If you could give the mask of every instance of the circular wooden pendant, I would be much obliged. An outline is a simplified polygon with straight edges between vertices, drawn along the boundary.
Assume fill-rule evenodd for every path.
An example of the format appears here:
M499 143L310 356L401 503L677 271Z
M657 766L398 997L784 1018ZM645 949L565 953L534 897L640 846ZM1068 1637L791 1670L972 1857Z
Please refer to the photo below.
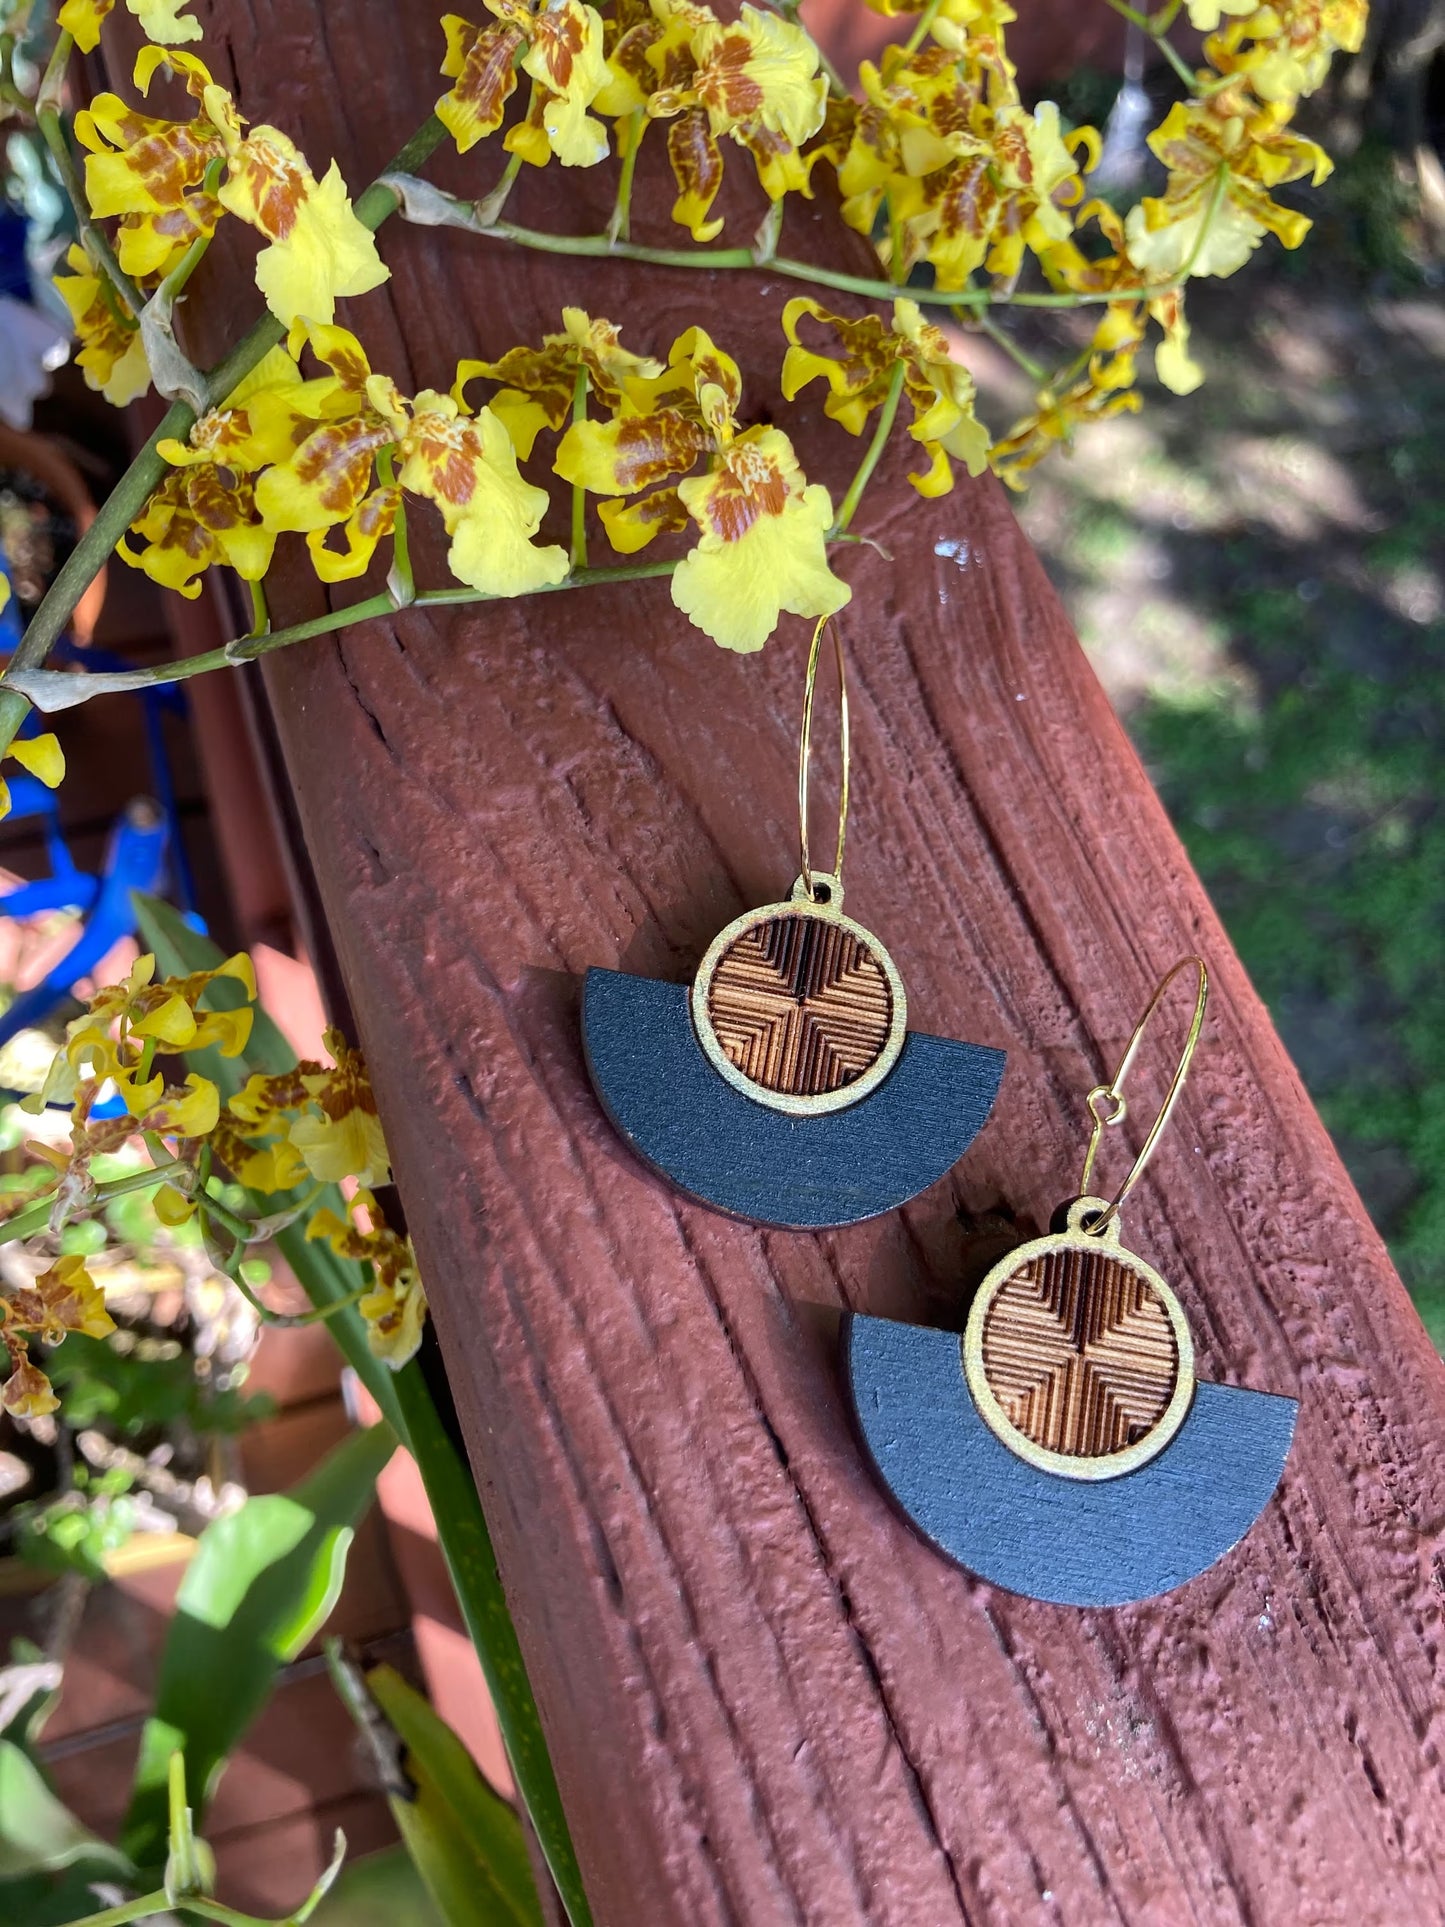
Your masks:
M973 1303L963 1341L964 1374L981 1418L1011 1451L1035 1466L1070 1478L1094 1480L1114 1478L1146 1463L1167 1445L1187 1416L1195 1385L1192 1342L1182 1308L1163 1278L1120 1243L1117 1215L1096 1235L1083 1229L1084 1221L1107 1208L1101 1199L1079 1199L1068 1211L1067 1230L1026 1244L1008 1255L984 1280Z
M896 967L877 938L841 913L841 888L830 877L828 902L811 901L800 878L790 902L768 905L744 914L720 931L704 957L691 991L696 1034L712 1064L731 1085L760 1104L797 1115L825 1114L860 1101L888 1075L902 1050L906 1029L906 997Z

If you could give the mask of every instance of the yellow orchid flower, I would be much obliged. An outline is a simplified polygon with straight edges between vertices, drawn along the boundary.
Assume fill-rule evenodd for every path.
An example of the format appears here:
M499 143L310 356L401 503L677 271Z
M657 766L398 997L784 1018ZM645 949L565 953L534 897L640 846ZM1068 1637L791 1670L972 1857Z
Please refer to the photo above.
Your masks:
M734 432L735 412L741 398L741 376L734 360L719 350L703 328L692 328L674 342L666 369L629 375L612 405L613 420L575 422L559 445L554 467L561 479L606 497L641 496L636 502L604 502L599 511L613 547L623 553L635 553L661 532L686 528L689 519L674 486L658 490L657 485L684 474Z
M1234 84L1201 101L1177 102L1147 143L1170 171L1163 196L1147 198L1129 212L1125 226L1128 256L1144 276L1166 281L1184 274L1225 276L1238 270L1269 231L1288 248L1297 247L1312 224L1307 217L1272 200L1270 189L1308 176L1317 186L1333 170L1329 158L1317 144L1285 132L1291 109L1285 102L1260 106L1241 84Z
M286 1136L295 1114L312 1102L302 1077L323 1071L321 1064L303 1061L293 1071L274 1075L255 1073L231 1099L208 1138L214 1153L239 1182L256 1191L271 1194L292 1190L309 1179L305 1161Z
M677 495L702 534L699 543L680 561L672 579L672 602L719 645L744 653L760 649L774 630L782 610L809 618L834 613L851 600L851 590L828 567L825 540L834 513L826 488L805 483L788 437L775 427L749 429L728 445L709 474L681 482Z
M146 544L138 552L122 539L115 551L128 565L141 569L150 579L192 600L201 594L200 575L209 567L226 563L246 580L261 581L270 567L276 534L264 524L256 508L254 482L242 474L227 482L220 467L209 465L177 469L157 489L129 530Z
M1125 348L1116 354L1094 354L1085 373L1060 395L1046 389L1037 396L1035 410L1016 425L1007 437L994 443L990 459L992 468L1008 486L1018 489L1024 486L1024 478L1055 445L1070 446L1079 427L1124 412L1138 411L1142 401L1133 386L1135 371L1132 351Z
M11 758L48 788L56 790L65 776L65 759L57 738L52 732L29 737L16 737L4 750L3 755ZM8 815L11 807L11 795L8 785L0 777L0 820Z
M426 1310L426 1299L410 1241L388 1228L372 1194L363 1188L348 1202L346 1219L326 1207L316 1212L307 1227L307 1241L324 1238L338 1255L370 1264L374 1287L357 1304L366 1325L371 1353L396 1371L414 1355L420 1343ZM364 1229L355 1222L357 1213L364 1213L370 1225Z
M72 244L66 256L73 273L54 276L54 284L69 311L81 348L76 358L89 387L102 393L110 403L121 408L147 391L150 385L150 372L138 326L128 307L109 285L82 245Z
M125 1087L122 1092L128 1112L137 1121L138 1130L181 1139L198 1140L207 1136L217 1125L221 1108L218 1088L213 1081L193 1072L188 1074L183 1086L167 1085L159 1075L145 1085Z
M310 429L317 407L324 406L327 396L315 394L321 384L306 384L294 359L282 347L271 349L221 404L202 415L192 426L186 444L169 437L158 442L157 451L173 467L193 467L208 463L248 475L289 458Z
M248 1042L254 1018L255 978L249 956L239 952L214 969L155 982L155 956L143 953L120 983L103 987L92 997L89 1009L67 1027L66 1043L54 1058L41 1093L22 1101L25 1108L37 1113L50 1103L80 1102L86 1085L96 1088L106 1079L115 1080L133 1117L160 1098L164 1087L158 1078L141 1087L135 1081L151 1044L167 1050L218 1047L224 1056L238 1056ZM230 1009L201 1008L201 1001L211 983L222 980L237 981L245 995L246 1004Z
M564 435L553 467L563 479L608 498L599 510L612 546L623 554L638 551L660 533L695 527L701 539L677 566L672 583L673 602L720 645L745 652L762 647L783 610L814 615L835 612L852 593L828 568L824 537L833 519L826 489L806 484L786 434L765 426L737 432L742 383L736 363L717 348L702 328L692 328L674 342L665 370L626 378L610 421L578 421ZM709 457L709 472L678 481L704 456Z
M392 528L402 488L435 502L452 539L448 562L456 578L489 595L515 595L558 583L568 571L565 550L533 543L549 498L519 474L516 451L501 413L485 407L474 417L461 400L466 381L489 364L462 363L452 396L424 391L409 401L385 375L373 374L356 338L333 326L307 330L314 351L334 371L329 383L315 384L310 406L321 418L286 461L266 470L255 487L259 514L268 530L305 530L317 573L328 581L362 573L379 539ZM376 457L394 449L401 468L396 482L371 488ZM326 531L342 525L348 546L343 554L326 547Z
M592 166L606 157L609 148L605 126L586 112L607 80L602 16L581 0L485 0L498 25L479 28L457 14L442 18L447 44L441 72L455 84L436 104L437 115L464 153L499 126L519 68L534 82L529 116L509 132L504 145L533 164L542 165L553 155L569 166Z
M401 494L394 483L374 485L376 456L395 445L397 428L370 401L366 388L372 372L362 346L351 332L331 324L309 326L304 332L315 354L332 373L297 390L296 405L314 424L299 428L288 456L261 475L256 488L257 511L268 530L305 532L313 566L321 580L331 582L354 578L365 572L377 545L393 528ZM340 552L327 545L327 531L340 527L347 546Z
M234 1010L201 1009L199 1002L213 982L238 982L248 1004L254 1003L257 992L254 968L247 953L237 952L215 968L155 981L156 958L149 953L139 956L121 983L103 987L94 994L84 1022L95 1028L118 1024L124 1036L153 1037L173 1048L198 1048L217 1043L225 1056L239 1055L249 1038L253 1013L244 1007Z
M217 193L222 205L265 235L270 243L257 257L255 278L271 312L287 326L299 317L321 324L331 323L337 298L363 294L386 282L391 272L379 258L374 235L357 219L336 161L318 183L296 145L276 127L261 125L230 147L230 174Z
M621 348L619 326L603 318L593 318L580 308L564 307L562 332L544 335L541 348L514 347L498 361L466 360L459 362L452 397L461 405L467 384L479 376L505 384L487 404L505 423L520 461L529 458L536 433L544 425L559 428L572 410L578 372L585 369L590 391L612 408L621 402L624 384L660 376L663 364Z
M230 94L216 83L199 57L153 44L137 56L133 81L143 96L163 68L181 78L200 109L190 122L174 122L136 113L113 95L102 95L77 121L77 135L89 149L85 185L92 213L121 218L121 262L130 256L136 272L160 271L139 264L157 259L162 239L179 246L214 227L211 199L257 229L267 241L257 259L255 279L273 314L288 325L298 317L330 323L337 298L367 292L389 277L371 234L356 217L335 162L319 182L290 138L271 125L257 125L249 134ZM226 177L212 197L202 183L216 161L225 162Z
M95 1338L105 1337L116 1328L106 1308L103 1292L90 1275L83 1256L72 1255L57 1258L47 1270L36 1278L31 1289L39 1304L38 1320L33 1327L50 1343L58 1343L68 1331L78 1331ZM16 1296L21 1312L31 1293L22 1290Z
M58 1345L70 1331L102 1339L116 1328L105 1307L103 1294L90 1275L81 1255L60 1256L29 1285L0 1285L0 1339L10 1356L12 1373L0 1389L0 1407L18 1418L35 1418L56 1410L59 1405L47 1377L28 1357L24 1335L34 1335Z
M254 474L268 465L284 462L312 430L315 413L329 405L334 382L305 383L293 358L280 349L271 350L219 407L208 411L195 423L185 444L169 437L158 444L158 451L176 470L152 496L130 530L147 544L138 553L124 543L117 546L122 559L189 598L200 593L199 575L208 567L226 563L248 580L259 580L269 568L279 523L267 520L258 505Z
M858 436L872 411L885 400L896 364L904 364L903 389L915 416L909 432L929 457L929 469L909 478L920 494L931 497L948 493L953 487L952 459L962 460L971 476L982 473L987 464L989 435L975 414L975 386L968 371L950 357L947 339L939 328L925 321L917 303L903 297L894 303L892 332L876 314L853 320L829 313L816 301L800 297L786 304L782 324L790 345L783 365L781 388L785 399L792 400L804 385L821 377L829 387L824 413ZM806 314L831 327L843 351L842 360L812 352L799 342L798 324Z
M98 218L118 218L117 255L124 272L141 277L166 272L196 238L212 234L223 210L217 196L205 184L208 170L222 162L226 149L222 127L203 109L190 120L179 122L145 113L111 92L102 92L74 117L77 140L86 148L85 187L91 210ZM199 59L153 46L140 51L134 79L144 95L162 62L183 76L191 95L200 102L211 77Z
M1368 13L1367 0L1276 0L1276 5L1229 5L1224 11L1245 15L1205 41L1205 56L1220 72L1245 79L1261 101L1291 104L1322 86L1335 52L1357 53L1363 43Z
M1254 13L1258 5L1258 0L1186 0L1186 9L1190 23L1198 32L1211 33L1218 29L1223 17Z
M341 1032L329 1028L322 1041L334 1060L333 1066L302 1072L299 1081L315 1108L304 1112L290 1125L289 1140L315 1179L333 1183L354 1177L367 1187L390 1182L390 1163L363 1055L349 1047Z
M18 1355L12 1345L11 1352L13 1371L0 1388L0 1406L14 1417L28 1420L57 1411L60 1401L54 1394L47 1376L25 1356L22 1348Z
M798 150L824 125L828 84L818 68L818 49L803 28L745 2L736 21L723 23L707 9L672 0L653 0L653 12L665 30L644 52L659 82L645 99L650 117L672 119L667 148L678 190L672 217L701 242L714 238L724 223L709 216L724 174L719 138L725 135L751 152L762 188L774 202L790 191L807 193L809 169ZM679 60L681 36L686 35L686 60ZM625 77L614 61L614 77Z
M899 273L926 258L941 290L961 289L979 267L1006 278L1018 274L1026 247L1037 252L1067 237L1071 226L1065 208L1082 197L1083 183L1072 147L1082 137L1062 135L1057 107L1045 100L1032 113L1010 98L991 105L975 80L966 79L947 50L934 47L906 60L901 49L889 49L880 72L865 62L861 76L865 92L886 126L888 138L863 144L870 180L839 174L845 193L876 189L879 164L887 171L882 187L902 235L904 260L889 264Z
M538 546L534 540L548 504L547 492L525 481L519 473L516 452L502 419L485 406L473 417L452 396L425 389L407 402L386 377L374 376L367 383L368 397L393 426L401 460L399 479L402 488L429 499L439 508L449 537L448 565L454 577L484 594L509 597L557 585L568 573L568 553L558 545Z
M368 1346L372 1353L395 1371L408 1362L419 1348L427 1310L427 1299L414 1262L379 1281L358 1302L358 1309L367 1327Z
M480 28L456 14L445 15L441 22L447 42L441 73L455 83L434 105L437 117L452 135L459 151L464 153L502 124L506 101L516 87L516 59L526 42L526 33L513 17L494 8L501 24Z
M607 81L601 14L580 0L551 0L533 15L528 50L520 65L533 81L533 97L527 119L507 135L503 146L535 165L544 165L551 152L566 166L590 167L606 158L610 149L605 125L586 111Z
M1189 329L1185 314L1183 290L1176 288L1142 302L1138 299L1110 302L1098 325L1091 346L1096 354L1114 354L1127 347L1132 351L1143 342L1150 318L1160 326L1164 334L1155 351L1155 370L1163 386L1180 395L1191 393L1204 379L1203 369L1189 355ZM1045 252L1040 260L1054 287L1078 293L1100 293L1137 287L1141 274L1127 253L1125 223L1112 207L1095 199L1080 210L1077 223L1079 231L1095 223L1113 250L1107 255L1089 258L1073 240Z
M126 0L128 10L139 19L148 39L156 43L177 44L201 39L203 30L199 21L183 11L189 0ZM90 53L98 45L102 23L113 9L116 0L65 0L56 17L58 28L71 33L80 51Z

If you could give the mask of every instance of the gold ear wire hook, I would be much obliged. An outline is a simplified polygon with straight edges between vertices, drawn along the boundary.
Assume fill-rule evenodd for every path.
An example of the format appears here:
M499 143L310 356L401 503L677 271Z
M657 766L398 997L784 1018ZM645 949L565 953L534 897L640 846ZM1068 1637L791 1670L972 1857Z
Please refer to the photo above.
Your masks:
M824 616L817 625L812 640L807 668L799 761L799 792L801 875L810 899L814 896L814 875L810 861L808 810L812 719L821 644L824 633L832 625L840 695L841 771L837 844L832 877L841 883L846 827L849 804L850 770L849 709L844 655L841 635L831 616Z
M1209 988L1205 962L1195 955L1179 961L1163 978L1133 1032L1122 1057L1109 1083L1092 1088L1085 1101L1094 1122L1079 1185L1079 1195L1086 1196L1104 1129L1120 1124L1128 1113L1122 1089L1147 1027L1176 977L1191 967L1198 973L1198 988L1193 1015L1179 1062L1161 1108L1127 1176L1107 1208L1085 1227L1090 1234L1100 1234L1115 1217L1139 1180L1161 1138L1184 1085L1202 1031ZM1106 1099L1113 1108L1109 1113L1100 1113L1099 1104Z

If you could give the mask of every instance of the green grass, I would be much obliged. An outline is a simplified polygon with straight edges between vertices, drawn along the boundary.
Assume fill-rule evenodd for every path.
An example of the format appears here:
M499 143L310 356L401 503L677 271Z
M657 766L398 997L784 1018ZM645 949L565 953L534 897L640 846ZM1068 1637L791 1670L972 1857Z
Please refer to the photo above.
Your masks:
M1437 1343L1445 1348L1445 782L1445 631L1421 634L1420 660L1397 678L1325 664L1305 669L1254 704L1209 697L1144 703L1131 721L1136 739L1239 952L1290 1044ZM1239 615L1258 664L1299 650L1298 600L1273 591L1251 597Z

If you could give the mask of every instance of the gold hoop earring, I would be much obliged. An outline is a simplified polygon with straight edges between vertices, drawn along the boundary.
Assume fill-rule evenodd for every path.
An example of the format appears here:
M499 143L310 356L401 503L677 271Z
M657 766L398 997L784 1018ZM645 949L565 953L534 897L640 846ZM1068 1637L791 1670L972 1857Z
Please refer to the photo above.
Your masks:
M1092 1088L1085 1100L1092 1124L1077 1196L1055 1213L1055 1229L1007 1254L985 1277L974 1298L963 1336L856 1315L845 1320L845 1357L858 1425L881 1479L914 1526L955 1562L984 1579L1034 1598L1084 1607L1120 1604L1170 1590L1214 1564L1251 1528L1278 1485L1293 1434L1298 1405L1294 1399L1199 1380L1188 1321L1175 1292L1157 1270L1123 1244L1120 1212L1153 1156L1184 1086L1203 1028L1209 981L1203 960L1190 956L1161 980L1108 1082ZM1193 969L1198 988L1185 1042L1162 1105L1126 1177L1110 1199L1089 1192L1103 1136L1127 1117L1124 1086L1146 1033L1176 978Z
M813 869L809 822L814 710L826 617L814 631L808 657L799 745L799 873L788 897L747 911L727 924L709 945L690 987L657 984L611 971L589 970L583 998L583 1035L592 1082L613 1124L643 1159L691 1196L743 1218L802 1230L857 1222L903 1204L942 1176L970 1144L989 1113L1002 1075L1003 1052L907 1031L907 995L899 971L879 938L844 913L842 873L852 778L848 689L842 635L834 628L840 711L839 817L832 870Z

